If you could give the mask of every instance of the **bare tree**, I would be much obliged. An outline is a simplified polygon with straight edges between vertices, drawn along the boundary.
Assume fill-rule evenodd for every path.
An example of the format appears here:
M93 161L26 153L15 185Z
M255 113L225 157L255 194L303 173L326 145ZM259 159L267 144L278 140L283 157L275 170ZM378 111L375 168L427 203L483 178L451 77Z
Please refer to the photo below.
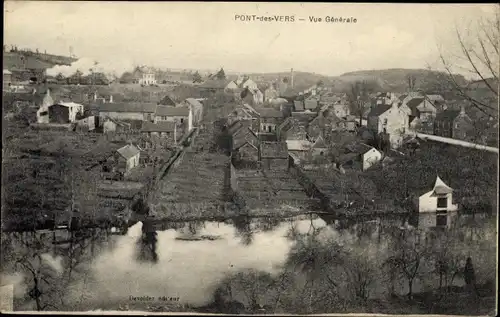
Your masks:
M408 89L409 91L413 91L415 90L416 82L417 77L413 74L408 74L406 77L408 85Z
M393 245L392 249L394 253L388 257L385 263L392 270L397 273L406 280L408 288L408 298L413 299L413 287L415 280L422 274L423 260L427 257L428 251L425 244L420 243L420 232L416 231L408 231L404 230L392 237L393 241Z
M473 34L463 32L456 27L456 36L460 51L455 61L445 55L441 50L440 54L440 59L448 75L447 78L453 88L458 96L470 102L471 106L485 114L494 118L498 118L498 110L496 106L498 99L499 54L500 28L500 7L498 4L495 11L495 16L491 19L483 18L478 21L476 27L470 26L466 29L472 30ZM474 86L470 89L457 81L457 77L453 74L457 69L455 68L459 68L464 72L468 73L473 77L479 78L475 85L484 85L487 94L474 94ZM454 67L451 65L459 65Z
M359 117L359 124L362 125L362 120L365 109L365 104L369 102L370 98L370 94L377 90L377 86L376 82L372 81L362 80L364 81L357 81L350 85L349 91L347 93L348 101L351 107L351 111L357 116Z

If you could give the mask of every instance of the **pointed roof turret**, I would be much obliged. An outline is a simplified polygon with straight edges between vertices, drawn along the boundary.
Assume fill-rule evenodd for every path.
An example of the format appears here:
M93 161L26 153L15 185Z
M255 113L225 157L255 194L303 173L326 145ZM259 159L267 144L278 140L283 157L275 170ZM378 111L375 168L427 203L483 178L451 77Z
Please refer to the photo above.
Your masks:
M437 176L433 190L435 194L441 195L444 194L448 194L452 192L454 190L451 188L442 181L439 176Z

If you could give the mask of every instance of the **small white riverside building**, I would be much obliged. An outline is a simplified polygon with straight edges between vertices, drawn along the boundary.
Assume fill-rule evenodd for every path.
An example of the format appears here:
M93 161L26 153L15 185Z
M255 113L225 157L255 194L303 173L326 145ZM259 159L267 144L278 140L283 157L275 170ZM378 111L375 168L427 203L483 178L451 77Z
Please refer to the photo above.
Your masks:
M437 176L433 189L418 197L417 208L419 215L419 227L425 228L442 227L449 227L454 216L455 216L458 209L458 205L453 203L453 189L447 185Z

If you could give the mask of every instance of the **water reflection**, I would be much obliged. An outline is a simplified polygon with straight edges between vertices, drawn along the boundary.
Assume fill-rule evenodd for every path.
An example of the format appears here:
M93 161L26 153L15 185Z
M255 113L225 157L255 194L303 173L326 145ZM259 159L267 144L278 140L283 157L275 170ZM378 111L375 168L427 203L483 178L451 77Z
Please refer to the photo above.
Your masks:
M237 301L253 307L271 305L267 302L259 302L261 298L242 286L228 286L221 292L221 283L232 276L237 284L249 277L238 273L249 272L261 278L259 284L253 284L258 291L267 287L268 278L281 281L293 278L294 274L299 273L303 275L297 290L310 285L319 285L322 296L331 300L340 292L350 292L349 285L334 279L335 265L342 265L343 253L346 249L358 259L363 258L371 259L383 257L388 247L384 242L391 231L401 227L402 220L339 221L324 216L308 215L288 219L270 218L251 218L244 215L224 222L200 221L168 224L169 229L155 231L151 222L138 223L129 228L127 235L115 237L115 249L102 253L93 261L91 278L73 285L73 291L68 294L68 298L82 298L81 307L112 308L129 301L130 296L157 296L179 297L181 303L200 307L214 302L214 293L218 294L219 305L230 311L241 304L230 305L220 298L226 296L230 302L242 294ZM378 281L372 296L382 296L385 291L384 281ZM463 218L463 221L477 223L482 221ZM369 267L362 262L359 270ZM294 270L282 270L286 267L294 267ZM308 294L313 299L321 295ZM401 288L399 293L404 294L405 290ZM337 290L335 294L330 294L333 289Z

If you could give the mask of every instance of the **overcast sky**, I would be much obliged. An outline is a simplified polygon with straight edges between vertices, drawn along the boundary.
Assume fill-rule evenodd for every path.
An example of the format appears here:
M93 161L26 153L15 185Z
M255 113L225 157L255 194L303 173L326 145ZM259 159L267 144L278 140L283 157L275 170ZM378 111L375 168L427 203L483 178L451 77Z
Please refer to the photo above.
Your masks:
M339 75L345 72L366 69L399 68L425 68L428 64L438 67L438 42L446 49L453 49L456 22L461 27L466 23L491 14L495 7L491 4L384 4L254 3L106 2L81 2L7 1L4 8L4 43L12 44L57 54L69 54L70 45L77 56L95 59L103 63L112 62L124 64L146 64L159 67L180 68L213 69L223 66L227 71L252 72L288 71L292 67L297 70L315 72L327 75ZM236 14L245 15L293 15L296 22L247 22L235 21ZM357 23L309 23L309 16L324 18L328 16L357 18Z

